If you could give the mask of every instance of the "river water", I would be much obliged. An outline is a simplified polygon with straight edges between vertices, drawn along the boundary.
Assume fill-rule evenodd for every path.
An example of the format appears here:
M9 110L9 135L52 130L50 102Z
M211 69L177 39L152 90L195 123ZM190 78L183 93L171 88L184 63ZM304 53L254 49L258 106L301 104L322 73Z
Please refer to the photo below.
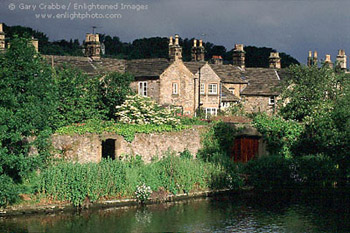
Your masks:
M350 232L349 195L309 193L307 194L292 194L284 195L278 194L250 195L234 194L216 197L190 200L172 203L154 204L141 207L115 208L83 211L79 213L59 213L47 215L38 215L20 216L8 218L0 218L0 232L70 232L74 233L103 232Z

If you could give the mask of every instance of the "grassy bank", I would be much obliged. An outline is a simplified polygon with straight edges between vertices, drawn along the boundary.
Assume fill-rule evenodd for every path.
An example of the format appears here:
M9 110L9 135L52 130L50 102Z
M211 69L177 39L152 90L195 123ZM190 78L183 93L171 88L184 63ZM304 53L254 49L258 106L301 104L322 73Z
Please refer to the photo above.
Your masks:
M61 201L69 201L75 206L81 206L84 201L94 202L102 198L119 197L135 197L142 201L152 194L163 193L188 193L192 191L203 190L209 189L214 190L226 188L234 189L238 189L242 183L236 171L227 169L220 165L193 159L183 153L183 156L179 157L169 154L165 157L148 164L144 164L141 159L135 158L128 159L124 161L116 160L104 160L100 163L76 164L63 162L42 171L36 180L37 191L36 195L46 199Z

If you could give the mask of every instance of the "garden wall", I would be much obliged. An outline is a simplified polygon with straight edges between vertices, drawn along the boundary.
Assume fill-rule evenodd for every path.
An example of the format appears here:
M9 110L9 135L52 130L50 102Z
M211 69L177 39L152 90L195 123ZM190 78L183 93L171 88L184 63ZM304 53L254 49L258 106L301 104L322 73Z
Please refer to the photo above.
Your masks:
M52 143L55 150L56 157L62 157L68 160L84 163L91 162L100 162L103 157L105 157L106 149L109 153L110 157L118 159L120 156L127 155L140 155L145 162L150 162L154 156L162 157L166 151L170 150L178 153L188 149L194 156L201 147L201 134L206 130L208 126L193 126L192 128L176 132L170 132L143 134L143 133L136 134L134 140L131 142L126 141L122 136L111 133L107 133L100 135L96 134L74 135L52 135ZM259 138L258 156L266 154L266 146L257 130L248 124L244 124L243 128L237 136L244 137L248 137L255 136ZM232 141L232 148L234 144ZM237 127L243 127L241 125Z
M75 135L52 135L52 143L57 157L62 157L66 159L82 163L91 162L100 162L103 155L102 141L108 140L114 142L113 148L115 158L125 155L140 155L145 162L150 162L153 156L162 157L167 150L171 150L177 152L181 152L187 149L193 154L196 154L201 147L200 138L201 133L206 130L206 126L194 126L193 128L184 130L177 132L152 133L148 134L136 134L134 139L132 142L128 142L121 136L110 133L99 135L95 134Z

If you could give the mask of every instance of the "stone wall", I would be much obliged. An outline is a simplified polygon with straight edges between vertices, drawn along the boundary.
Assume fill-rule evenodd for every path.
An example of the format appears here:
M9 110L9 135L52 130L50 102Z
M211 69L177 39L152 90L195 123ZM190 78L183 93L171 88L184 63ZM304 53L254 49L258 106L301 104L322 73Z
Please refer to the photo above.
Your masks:
M187 149L194 155L196 154L201 147L201 136L208 128L208 126L193 126L193 128L184 130L177 132L171 132L144 134L136 134L134 139L132 142L128 142L121 136L111 133L107 133L100 135L95 134L75 135L52 135L52 141L56 157L63 157L64 159L81 163L94 162L99 163L102 158L102 145L103 141L110 139L114 140L114 154L117 159L126 155L131 155L133 156L140 155L145 162L150 162L154 156L159 158L163 157L168 150L180 153ZM257 130L246 124L234 124L241 129L243 128L237 136L252 136L261 137ZM266 151L266 146L261 138L259 141L259 152L257 156L261 156L268 153ZM232 141L232 146L235 144Z
M274 105L270 105L269 102L269 96L245 96L243 99L243 104L245 112L250 113L265 112L268 114L273 114L274 112Z
M125 155L140 155L145 162L150 162L153 156L157 156L161 158L167 150L178 152L181 152L187 149L193 154L197 153L201 146L200 137L201 133L206 130L206 126L194 126L193 128L184 130L177 132L152 133L150 134L136 134L134 139L132 142L128 142L121 136L109 133L100 135L94 134L76 135L72 136L66 135L53 135L52 140L55 151L56 157L62 157L68 160L84 163L89 162L100 162L102 158L102 141L109 139L115 139L115 154L116 158Z

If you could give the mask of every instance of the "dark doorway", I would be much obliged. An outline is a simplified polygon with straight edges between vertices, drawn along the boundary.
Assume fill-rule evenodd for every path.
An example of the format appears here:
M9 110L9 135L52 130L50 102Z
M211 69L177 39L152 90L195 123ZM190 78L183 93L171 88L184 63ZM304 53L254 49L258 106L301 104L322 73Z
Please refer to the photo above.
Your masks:
M243 163L247 162L252 159L258 154L259 150L259 137L247 136L240 136L242 137L237 137L234 142L234 146L232 151L231 158L233 157L235 162L243 162Z
M110 158L114 160L115 158L115 144L116 140L114 139L108 139L103 141L102 142L102 158Z

